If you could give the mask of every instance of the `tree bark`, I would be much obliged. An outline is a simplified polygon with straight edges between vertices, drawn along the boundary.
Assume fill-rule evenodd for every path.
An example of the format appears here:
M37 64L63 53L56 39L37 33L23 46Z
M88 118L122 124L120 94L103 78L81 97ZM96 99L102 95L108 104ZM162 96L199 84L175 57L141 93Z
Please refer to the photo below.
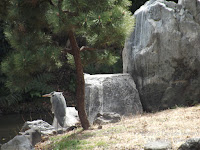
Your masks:
M80 48L79 48L73 31L71 29L68 34L69 34L69 38L71 45L76 68L76 86L77 84L76 95L77 105L78 113L81 123L82 126L84 130L87 130L90 126L85 109L85 82L84 77L82 64L80 54Z

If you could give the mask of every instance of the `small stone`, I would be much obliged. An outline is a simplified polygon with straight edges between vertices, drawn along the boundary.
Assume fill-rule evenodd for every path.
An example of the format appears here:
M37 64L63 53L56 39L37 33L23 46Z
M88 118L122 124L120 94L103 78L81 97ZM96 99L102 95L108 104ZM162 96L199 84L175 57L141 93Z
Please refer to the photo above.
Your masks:
M120 121L121 120L121 116L117 113L111 112L107 113L104 113L103 116L105 119L111 120L111 123L115 123Z
M100 125L99 124L98 129L102 129L102 125Z
M65 132L61 129L59 129L58 131L57 129L57 134L63 134Z
M144 146L144 150L168 150L172 149L172 146L170 142L162 141L157 141L148 143Z
M56 135L58 133L55 131L53 131L53 135Z
M112 112L107 112L102 114L98 113L96 118L93 123L93 124L104 125L102 124L114 123L119 122L121 120L121 116L119 114Z
M76 129L78 128L76 126L72 126L68 128L67 129L66 131L68 132Z

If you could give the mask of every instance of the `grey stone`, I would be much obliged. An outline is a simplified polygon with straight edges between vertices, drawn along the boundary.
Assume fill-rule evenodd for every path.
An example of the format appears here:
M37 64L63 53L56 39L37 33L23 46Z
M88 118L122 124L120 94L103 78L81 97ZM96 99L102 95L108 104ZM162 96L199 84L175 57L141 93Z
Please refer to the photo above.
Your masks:
M91 124L94 120L98 113L113 112L117 113L121 115L128 115L133 114L131 115L142 113L143 111L138 92L136 88L136 86L132 78L129 74L101 74L97 75L85 75L85 95L86 109L88 117L88 118Z
M57 123L57 120L55 116L52 125L42 120L38 120L30 121L25 122L21 130L21 132L25 132L26 130L33 129L38 129L41 133L43 135L51 135L55 133L57 130L57 133L63 133L61 132L66 131L72 126L74 126L81 121L79 121L78 111L74 108L76 107L66 107L66 115L65 124L63 128ZM64 131L59 131L62 130ZM25 133L20 133L23 134Z
M200 138L191 138L193 139L189 139L178 148L178 150L200 150Z
M43 135L53 134L54 131L55 133L55 128L53 126L42 120L35 120L33 121L26 121L23 126L21 130L21 132L24 132L27 130L32 129L38 129L42 134ZM22 134L24 133L20 133Z
M168 150L172 149L172 146L170 142L164 141L157 141L148 143L144 146L144 150Z
M112 122L117 122L121 120L121 118L120 114L113 112L105 112L107 113L103 113L102 115L105 119L112 120L114 121Z
M199 99L200 95L200 50L199 52L200 45L200 0L180 0L178 4L173 2L169 2L164 0L150 0L134 13L136 21L134 30L126 41L123 53L123 73L130 73L134 80L137 86L144 111L155 111L181 105L192 105L200 101Z
M121 120L121 116L119 114L112 112L107 112L102 114L98 113L96 119L94 120L94 124L103 125L103 124L114 123L119 122Z
M36 129L30 128L32 129L27 130L23 133L21 134L24 135L30 140L30 141L33 146L34 146L39 142L41 141L41 134L39 130L40 129Z
M2 145L1 150L34 150L34 149L28 138L24 135L18 135L13 138L13 139L6 143Z
M101 116L99 117L98 117L94 120L93 124L96 125L97 124L98 125L102 125L106 124L111 123L110 120L108 120L104 118Z

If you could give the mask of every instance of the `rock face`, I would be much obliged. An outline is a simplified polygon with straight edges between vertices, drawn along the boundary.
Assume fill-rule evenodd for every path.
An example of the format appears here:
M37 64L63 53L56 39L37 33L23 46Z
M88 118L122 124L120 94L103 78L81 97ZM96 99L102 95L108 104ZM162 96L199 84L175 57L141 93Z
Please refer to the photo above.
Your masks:
M179 0L179 3L170 2L163 0L151 0L147 2L139 9L134 14L136 21L134 32L131 35L127 40L123 52L123 72L131 74L137 86L142 104L145 111L155 111L168 108L177 105L190 105L199 102L200 92L200 17L200 0Z
M106 74L102 75L85 75L85 93L86 109L90 123L94 123L93 122L98 113L114 112L123 115L135 114L142 113L142 106L140 100L139 95L134 82L132 78L129 74Z

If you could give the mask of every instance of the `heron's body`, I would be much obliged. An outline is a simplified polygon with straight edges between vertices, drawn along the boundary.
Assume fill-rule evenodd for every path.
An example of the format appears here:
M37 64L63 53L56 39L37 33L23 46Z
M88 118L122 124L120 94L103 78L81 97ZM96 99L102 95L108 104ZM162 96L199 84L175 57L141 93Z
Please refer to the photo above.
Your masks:
M62 92L52 92L49 94L43 95L43 97L50 97L50 100L52 104L52 113L54 113L54 115L56 118L58 122L61 127L64 127L65 123L66 113L66 104L64 96L63 97Z

